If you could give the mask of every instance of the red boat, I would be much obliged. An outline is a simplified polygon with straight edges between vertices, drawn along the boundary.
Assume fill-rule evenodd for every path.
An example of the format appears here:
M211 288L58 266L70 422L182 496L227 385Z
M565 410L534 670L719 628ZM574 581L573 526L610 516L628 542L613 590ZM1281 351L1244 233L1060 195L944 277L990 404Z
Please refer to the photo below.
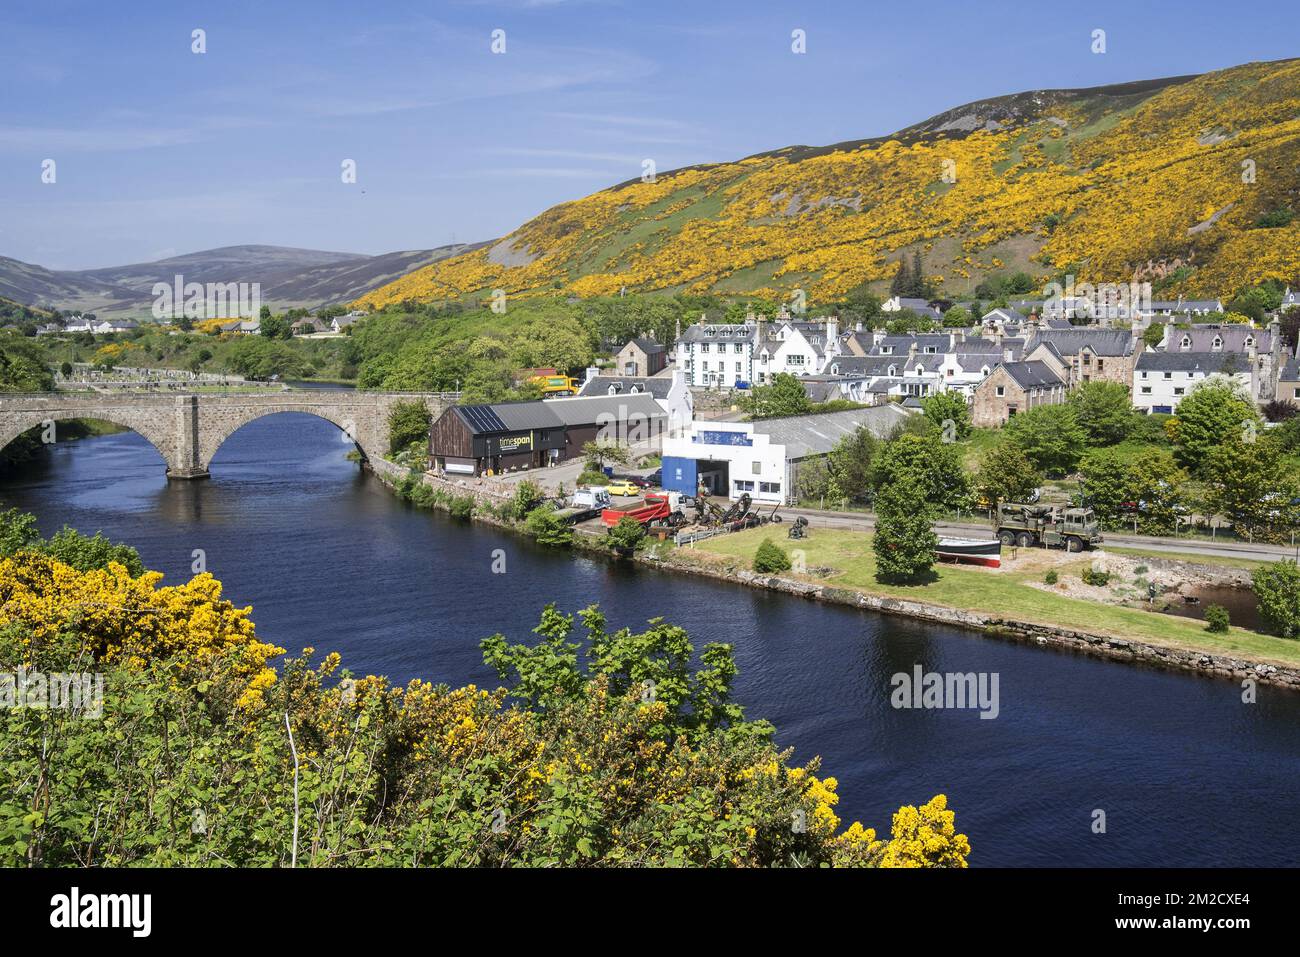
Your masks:
M1000 567L1000 557L1001 543L998 539L986 540L940 537L936 549L938 559L991 567Z

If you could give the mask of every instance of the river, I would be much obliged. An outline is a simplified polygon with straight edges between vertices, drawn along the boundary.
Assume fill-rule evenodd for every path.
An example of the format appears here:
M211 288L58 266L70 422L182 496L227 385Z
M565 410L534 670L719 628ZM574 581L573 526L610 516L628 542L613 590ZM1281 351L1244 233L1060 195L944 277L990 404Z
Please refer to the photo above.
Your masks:
M769 718L800 761L818 753L841 787L840 815L886 831L896 807L945 792L973 846L972 865L1295 865L1300 861L1290 807L1300 775L1300 695L1260 686L1258 703L1246 705L1232 682L1142 668L986 639L976 634L776 595L732 585L547 552L516 536L406 507L344 456L349 449L334 426L307 415L280 414L246 425L218 451L209 481L167 482L160 456L139 435L124 433L61 443L0 485L0 500L35 513L47 535L65 523L130 543L171 583L186 579L197 548L234 602L253 605L259 636L291 649L338 650L354 673L495 686L495 676L480 661L478 641L498 630L517 640L528 638L543 605L552 600L568 612L598 601L615 627L661 615L685 627L695 639L732 642L740 670L734 691L751 716ZM890 678L919 664L927 671L998 673L1001 712L987 721L975 710L895 710L890 703ZM506 550L506 574L492 573L493 550ZM1093 833L1095 810L1105 812L1105 833Z

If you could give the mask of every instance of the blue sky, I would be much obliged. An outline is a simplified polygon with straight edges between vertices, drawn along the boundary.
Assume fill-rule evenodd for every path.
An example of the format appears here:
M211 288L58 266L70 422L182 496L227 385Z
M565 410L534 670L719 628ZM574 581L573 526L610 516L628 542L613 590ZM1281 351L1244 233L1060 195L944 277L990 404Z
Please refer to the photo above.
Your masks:
M1178 3L876 2L763 3L726 0L538 0L170 2L77 2L5 0L0 16L0 254L56 268L88 268L145 260L222 245L261 243L375 253L500 236L551 205L639 175L647 157L659 170L738 157L791 144L821 144L884 134L970 100L1035 88L1079 87L1208 70L1300 54L1293 2L1184 0ZM1107 53L1091 53L1091 31L1106 30ZM793 29L806 30L807 53L791 53ZM206 30L207 53L190 52L194 29ZM357 163L357 184L340 182L345 158ZM56 183L41 183L41 163L56 161ZM491 33L505 30L506 53L491 53Z

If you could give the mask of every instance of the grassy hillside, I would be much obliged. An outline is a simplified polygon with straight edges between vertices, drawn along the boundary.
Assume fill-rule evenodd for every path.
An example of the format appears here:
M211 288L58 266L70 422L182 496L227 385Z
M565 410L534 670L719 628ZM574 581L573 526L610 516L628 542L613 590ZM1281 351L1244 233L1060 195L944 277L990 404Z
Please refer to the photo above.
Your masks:
M1300 224L1287 211L1300 208L1300 60L1246 65L1199 76L1072 91L1037 91L962 106L889 137L820 148L791 147L725 164L692 167L660 175L655 183L629 182L546 211L495 244L420 269L357 300L362 305L475 297L498 287L515 296L565 291L584 296L631 291L750 293L774 297L802 287L813 302L833 300L859 289L883 290L899 254L922 250L928 273L943 295L967 293L989 273L1020 269L1044 280L1070 269L1083 281L1152 279L1163 295L1228 294L1249 281L1300 279ZM1254 182L1243 176L1245 161L1253 162Z

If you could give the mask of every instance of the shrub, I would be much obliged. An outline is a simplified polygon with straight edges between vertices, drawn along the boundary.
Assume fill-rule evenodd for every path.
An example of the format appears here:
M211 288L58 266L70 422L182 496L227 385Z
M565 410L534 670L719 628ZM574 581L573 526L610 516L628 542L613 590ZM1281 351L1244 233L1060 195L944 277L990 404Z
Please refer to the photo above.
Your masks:
M786 571L792 567L790 559L783 550L769 539L765 538L756 551L752 567L755 572L764 573L774 573Z
M475 511L476 503L475 499L471 496L466 495L464 496L452 496L449 502L448 507L450 514L455 518L465 520L470 519Z
M548 506L542 505L529 512L525 520L525 527L538 543L550 547L566 547L571 545L573 540L573 529L565 524L556 511Z
M1294 561L1283 560L1261 566L1253 574L1253 587L1258 603L1258 609L1267 630L1274 634L1288 638L1300 637L1300 571Z
M1110 573L1104 570L1095 568L1088 568L1082 573L1081 578L1085 584L1101 587L1108 585L1110 578Z
M593 486L604 486L610 479L602 472L589 469L584 469L578 477L578 485Z
M1227 633L1230 626L1230 614L1226 608L1217 604L1213 604L1207 607L1205 615L1206 630L1212 633Z
M1057 584L1059 577L1056 570L1049 570L1046 574L1044 580L1046 584L1051 585Z
M634 549L641 545L647 535L642 525L630 516L625 515L608 531L607 542L612 548L624 550Z
M514 520L518 520L524 518L543 501L544 495L540 486L530 480L525 480L518 483L512 498L506 505L504 511L504 517Z

